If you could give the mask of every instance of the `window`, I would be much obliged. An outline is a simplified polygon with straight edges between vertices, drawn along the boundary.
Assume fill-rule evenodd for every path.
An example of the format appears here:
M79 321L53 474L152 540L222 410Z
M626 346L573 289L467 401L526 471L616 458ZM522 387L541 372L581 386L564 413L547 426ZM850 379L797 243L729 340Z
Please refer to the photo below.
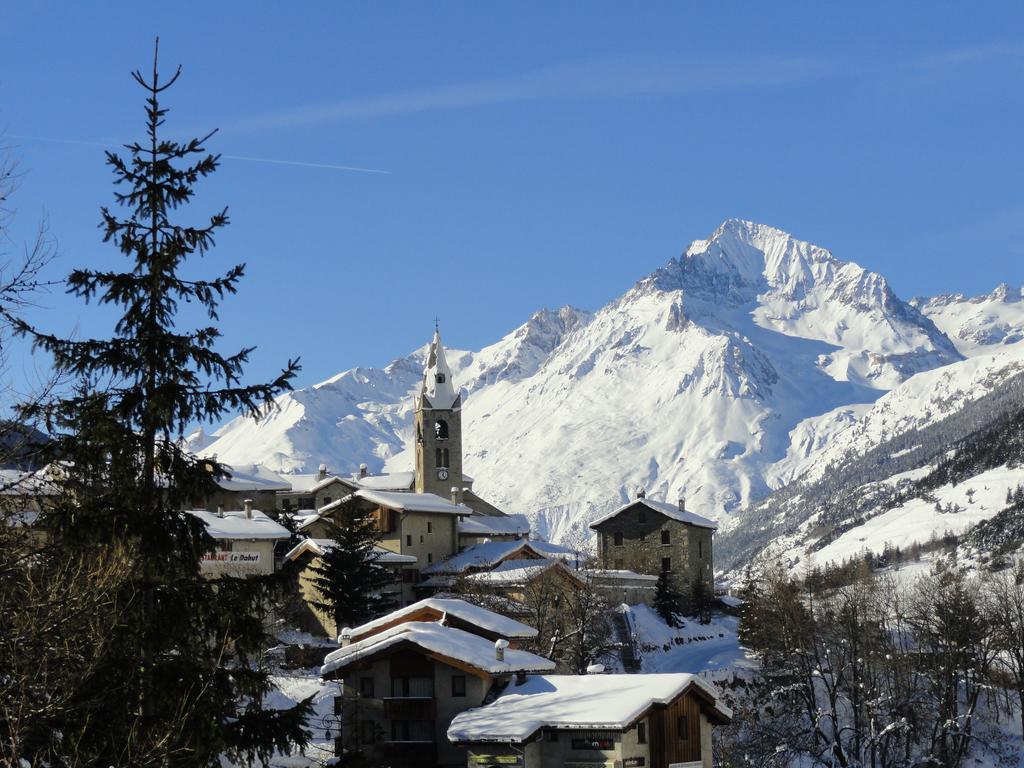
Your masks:
M392 697L397 698L432 698L434 694L433 678L429 677L406 677L402 678L392 678Z
M446 379L446 377L444 373L439 373L435 375L436 383L442 384L440 383L445 383Z
M360 722L360 732L361 742L364 744L373 744L376 740L376 727L374 722L369 720L364 720Z
M427 559L428 557L428 563L433 563L433 554L428 552Z
M614 544L617 546L621 546L623 543L623 533L617 530L614 534Z
M698 541L698 555L699 559L703 559L702 548L702 541Z
M671 561L671 557L666 557L661 559L661 569L664 573L672 570Z
M444 419L440 419L434 422L435 435L438 440L447 440L449 437L449 428L447 423Z
M406 545L408 546L412 546L412 535L407 533L406 538Z
M677 733L679 741L688 741L689 739L688 717L684 715L685 716L679 716L677 720Z
M449 467L449 448L435 448L435 465L439 468L445 468Z
M646 723L642 722L637 724L637 744L646 744L647 740Z
M624 570L624 564L622 558L615 559L613 564L615 570Z
M463 675L456 675L451 678L452 689L451 693L453 697L466 697L466 677Z
M406 741L429 742L433 741L434 733L433 722L428 720L392 720L392 741Z
M291 511L292 501L290 498L284 498L283 501L283 507L284 511Z
M359 684L360 695L367 698L374 698L374 677L361 677Z
M637 510L637 519L639 523L646 523L646 511L643 507Z
M424 535L421 534L419 537L419 542L422 543L424 542Z
M432 533L432 522L427 521L427 532L428 534Z
M663 545L667 545L671 543L670 540L670 530L661 530L661 542Z
M233 547L233 542L230 540L221 539L216 542L217 549L221 551L232 551Z

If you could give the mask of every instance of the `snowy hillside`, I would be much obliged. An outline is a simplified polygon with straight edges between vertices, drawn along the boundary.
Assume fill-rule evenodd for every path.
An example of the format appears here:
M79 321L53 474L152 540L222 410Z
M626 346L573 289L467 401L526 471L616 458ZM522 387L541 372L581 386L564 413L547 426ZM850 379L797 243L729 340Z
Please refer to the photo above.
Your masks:
M717 543L720 566L741 568L755 553L769 550L795 566L837 564L868 552L880 554L890 547L906 548L951 534L960 536L981 522L994 518L1010 505L1009 497L1024 480L1024 451L1020 434L1024 408L1024 344L1018 344L916 376L881 398L858 418L837 429L833 418L818 419L830 432L819 448L802 457L796 449L772 471L796 480L728 522ZM813 431L803 424L801 434Z
M643 487L655 498L687 497L692 509L714 518L726 518L788 478L794 466L850 423L881 395L917 373L960 361L962 355L928 317L893 295L884 278L771 227L731 219L594 314L568 308L540 312L501 341L478 352L448 352L455 381L464 388L465 466L480 493L506 510L532 515L538 533L561 541ZM206 451L229 463L261 462L281 471L312 471L323 461L334 471L352 471L364 460L372 469L404 470L413 463L407 450L413 389L421 374L423 349L382 369L355 369L280 398L280 409L257 422L238 418L202 441Z

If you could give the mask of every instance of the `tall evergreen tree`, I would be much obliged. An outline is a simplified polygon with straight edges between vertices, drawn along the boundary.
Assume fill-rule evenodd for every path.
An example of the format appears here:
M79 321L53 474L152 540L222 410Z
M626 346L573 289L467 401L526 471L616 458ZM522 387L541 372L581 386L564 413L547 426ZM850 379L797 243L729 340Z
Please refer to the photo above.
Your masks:
M212 280L185 274L194 257L207 255L217 232L229 222L225 208L198 226L178 221L177 210L192 200L195 184L218 169L218 156L207 153L204 138L178 142L161 136L167 110L160 100L181 73L161 81L155 51L152 74L131 73L145 92L146 138L125 146L127 157L108 151L120 213L102 207L103 241L114 244L129 263L125 270L75 269L67 279L68 292L90 302L112 306L120 315L108 337L69 340L19 322L17 328L53 357L58 371L78 381L73 393L41 409L56 440L53 447L66 468L62 492L42 521L53 537L52 557L71 558L80 552L127 545L132 562L117 602L121 612L107 633L106 653L86 670L70 695L73 704L56 721L41 724L49 736L29 763L185 766L219 765L221 755L250 762L307 740L305 725L309 701L284 711L265 710L261 703L271 684L258 662L267 644L264 616L275 579L202 579L198 561L214 545L199 519L182 511L209 494L226 469L212 460L197 459L181 447L180 437L190 424L218 420L235 411L259 412L289 387L298 366L294 360L270 383L249 385L240 381L251 347L224 356L216 348L219 301L236 290L245 268L238 264ZM182 303L199 307L209 320L205 327L183 330Z
M397 602L383 591L395 578L379 563L374 547L380 536L373 519L352 500L341 501L327 527L332 544L311 570L314 574L313 585L321 599L313 604L331 615L338 631L345 626L352 626L394 608Z
M672 582L667 571L662 571L659 575L656 585L656 589L653 606L656 611L669 626L675 627L680 626L679 615L682 611L682 596Z

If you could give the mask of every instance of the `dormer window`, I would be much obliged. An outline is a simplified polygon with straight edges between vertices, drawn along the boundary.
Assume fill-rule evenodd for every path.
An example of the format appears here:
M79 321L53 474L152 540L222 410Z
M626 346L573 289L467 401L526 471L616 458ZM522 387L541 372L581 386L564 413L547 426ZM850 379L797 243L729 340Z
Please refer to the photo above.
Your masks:
M435 379L437 384L444 384L446 381L446 376L442 373L437 373Z

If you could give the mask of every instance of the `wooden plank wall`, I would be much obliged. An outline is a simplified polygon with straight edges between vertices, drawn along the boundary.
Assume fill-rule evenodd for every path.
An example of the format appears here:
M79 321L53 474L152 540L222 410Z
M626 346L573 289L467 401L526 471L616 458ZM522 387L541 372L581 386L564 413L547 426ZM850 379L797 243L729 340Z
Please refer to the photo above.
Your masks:
M700 705L697 699L691 694L686 694L664 707L659 707L652 711L650 717L650 743L652 768L665 768L672 763L696 761L701 760ZM682 740L679 736L677 725L680 716L687 717L687 740Z

